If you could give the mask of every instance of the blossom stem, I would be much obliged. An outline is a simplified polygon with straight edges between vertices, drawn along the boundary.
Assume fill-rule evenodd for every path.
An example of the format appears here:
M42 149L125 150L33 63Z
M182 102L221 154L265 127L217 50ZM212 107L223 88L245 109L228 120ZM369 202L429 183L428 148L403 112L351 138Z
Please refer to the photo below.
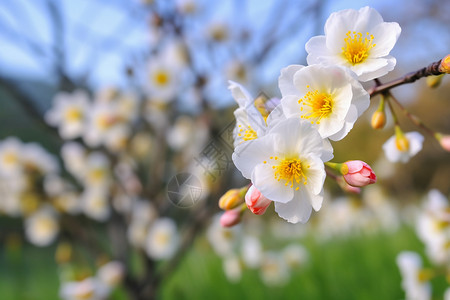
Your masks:
M337 163L329 162L325 162L324 164L331 169L332 169L340 173L340 174L342 173L343 163Z
M388 103L389 109L391 113L394 123L397 126L399 126L399 122L396 114L394 110L392 105L391 100L392 95L388 92L385 96L386 102Z
M400 109L405 115L407 117L417 126L427 132L432 136L435 136L435 131L434 131L423 123L420 118L415 115L411 114L394 96L390 93L389 92L390 98Z
M440 68L441 60L434 62L427 66L417 71L411 72L399 78L389 82L379 85L377 84L368 91L371 97L389 90L400 85L414 82L420 78L435 75L445 74Z

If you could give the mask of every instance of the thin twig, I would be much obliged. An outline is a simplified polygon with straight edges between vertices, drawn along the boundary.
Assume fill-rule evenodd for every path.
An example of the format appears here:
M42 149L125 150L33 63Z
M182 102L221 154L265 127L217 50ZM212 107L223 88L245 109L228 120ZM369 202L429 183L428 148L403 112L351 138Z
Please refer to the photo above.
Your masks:
M431 64L417 71L409 73L399 78L384 84L373 86L368 92L371 97L383 92L387 91L393 88L407 83L411 83L423 77L434 75L439 75L443 73L439 69L441 61L440 59L439 61L431 63Z
M420 118L409 112L391 93L389 93L389 95L392 100L409 119L417 126L421 128L432 136L436 135L435 134L435 132L423 123L420 119ZM387 102L390 104L390 101Z

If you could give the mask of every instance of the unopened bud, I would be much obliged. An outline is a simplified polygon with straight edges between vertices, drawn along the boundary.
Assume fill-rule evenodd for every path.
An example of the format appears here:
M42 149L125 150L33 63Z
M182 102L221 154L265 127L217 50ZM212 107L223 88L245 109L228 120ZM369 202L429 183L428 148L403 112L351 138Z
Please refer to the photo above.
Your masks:
M360 187L375 183L377 179L376 176L369 165L363 161L357 160L353 160L342 163L325 162L326 166L338 172L342 175L344 179L347 184L353 187ZM360 191L352 189L350 192L357 193ZM345 189L345 185L343 185L338 181L341 179L337 179L338 184L340 184Z
M431 88L435 88L439 86L441 82L444 75L445 74L439 74L441 75L431 76L426 77L426 81L427 85Z
M372 116L371 124L372 128L377 129L381 129L385 126L386 122L386 115L384 111L375 111L373 115Z
M273 202L272 201L261 194L261 193L256 187L252 185L248 190L245 196L245 201L247 206L252 212L253 213L257 215L261 215L264 214L269 205Z
M242 210L240 207L234 209L225 211L223 215L220 218L220 222L222 227L231 227L239 223L240 223L243 211Z
M245 188L237 189L231 189L226 192L219 200L219 207L224 210L229 210L234 208L238 206L244 202L244 196L248 189L248 187L243 187Z
M352 186L347 183L344 179L345 178L341 176L336 178L336 181L340 187L341 187L343 191L350 193L356 194L360 194L361 190L361 188Z
M449 74L450 72L450 54L447 55L447 56L442 59L440 64L439 69L440 72Z
M386 122L385 105L385 97L387 97L383 94L381 94L380 99L379 105L377 111L373 114L372 118L371 123L372 128L377 129L381 129L385 126Z
M362 187L371 184L375 183L377 179L376 176L369 165L363 161L357 160L347 161L347 162L343 163L343 167L341 168L344 179L348 184L354 187Z
M443 135L439 133L436 133L435 136L437 140L438 140L440 144L443 149L450 152L450 135Z

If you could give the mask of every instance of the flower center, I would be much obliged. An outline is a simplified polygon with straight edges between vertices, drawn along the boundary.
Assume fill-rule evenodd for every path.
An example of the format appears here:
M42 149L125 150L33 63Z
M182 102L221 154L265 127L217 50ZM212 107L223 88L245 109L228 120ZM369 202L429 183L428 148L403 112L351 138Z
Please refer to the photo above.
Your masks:
M371 49L377 44L372 44L374 36L367 32L365 37L363 37L362 33L353 31L348 31L346 35L347 37L343 40L345 41L345 45L342 49L344 57L352 64L355 65L365 61L369 54L370 49Z
M8 165L12 165L17 164L19 160L18 156L14 153L10 152L6 152L3 156L3 162Z
M247 129L242 128L242 125L238 125L239 129L238 137L239 136L240 138L241 136L244 141L253 140L257 138L257 134L256 131L253 130L251 126L248 126Z
M80 109L78 108L73 107L68 109L67 109L65 113L65 119L70 122L73 122L80 121L83 116L83 115Z
M294 184L299 184L303 179L303 184L307 184L307 177L304 173L302 167L302 163L300 159L282 159L278 165L271 166L275 170L274 175L275 179L279 181L284 180L285 182L285 186L294 187ZM278 160L278 157L271 157L269 159ZM298 185L295 190L299 189ZM266 161L263 163L267 163Z
M155 241L158 245L165 246L169 244L170 238L169 234L165 232L160 232L156 235L155 240Z
M321 119L329 116L332 112L333 104L333 100L331 95L325 93L321 93L317 90L313 90L315 91L310 91L302 98L297 103L311 107L308 113L302 115L302 118L306 119L315 119L317 124L320 124ZM303 111L303 106L299 109ZM312 120L311 122L313 125L314 121Z
M396 138L395 143L397 149L402 152L407 152L409 149L409 142L407 138L403 136L399 138L399 137Z
M99 183L103 181L106 177L107 173L106 172L103 168L93 168L88 174L89 181L92 183Z
M163 86L167 85L170 80L170 77L168 73L164 71L160 70L161 71L157 71L154 75L153 78L155 82L158 86Z
M35 225L35 229L37 234L42 235L46 235L49 233L53 232L55 229L55 223L51 218L47 217L44 217L40 219L39 220Z

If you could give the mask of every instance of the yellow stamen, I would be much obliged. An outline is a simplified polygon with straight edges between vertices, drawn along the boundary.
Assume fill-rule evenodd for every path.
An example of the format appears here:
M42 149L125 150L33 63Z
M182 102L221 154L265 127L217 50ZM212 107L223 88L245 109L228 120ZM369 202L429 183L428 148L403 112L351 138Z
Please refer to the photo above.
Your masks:
M170 240L170 236L166 233L164 232L160 232L156 235L155 239L156 243L160 245L166 245L168 244Z
M245 141L252 140L257 138L257 134L256 133L251 127L250 125L247 130L244 131L244 135L243 140Z
M303 179L303 184L307 184L307 178L302 169L302 163L300 159L283 159L277 166L273 166L274 171L274 176L278 181L285 180L285 186L294 187L294 184L300 183ZM300 188L296 187L296 191Z
M333 100L330 94L325 93L321 93L317 90L312 91L308 91L306 95L302 98L298 100L298 103L302 105L301 110L302 112L304 106L310 107L309 112L303 115L302 114L302 118L307 119L314 119L310 121L313 125L314 121L318 124L320 124L321 119L328 117L332 113L333 105Z
M18 163L19 159L17 155L14 153L10 152L6 152L3 157L3 161L5 164L12 165Z
M257 138L257 134L256 131L253 130L251 126L248 126L246 130L243 129L245 128L241 128L241 125L238 125L238 127L240 127L238 134L239 137L243 137L242 138L244 141L253 140Z
M81 120L83 116L82 112L79 108L71 107L66 110L64 116L65 114L65 119L72 122L79 121Z
M346 35L347 36L344 40L346 45L342 49L342 53L345 58L353 65L355 65L365 61L368 57L371 49L376 46L376 44L372 44L375 37L367 32L365 37L363 37L362 33L353 31L354 32L348 31Z
M153 79L156 84L160 86L165 86L170 80L170 75L166 72L162 70L159 70L161 71L157 71L153 76Z

